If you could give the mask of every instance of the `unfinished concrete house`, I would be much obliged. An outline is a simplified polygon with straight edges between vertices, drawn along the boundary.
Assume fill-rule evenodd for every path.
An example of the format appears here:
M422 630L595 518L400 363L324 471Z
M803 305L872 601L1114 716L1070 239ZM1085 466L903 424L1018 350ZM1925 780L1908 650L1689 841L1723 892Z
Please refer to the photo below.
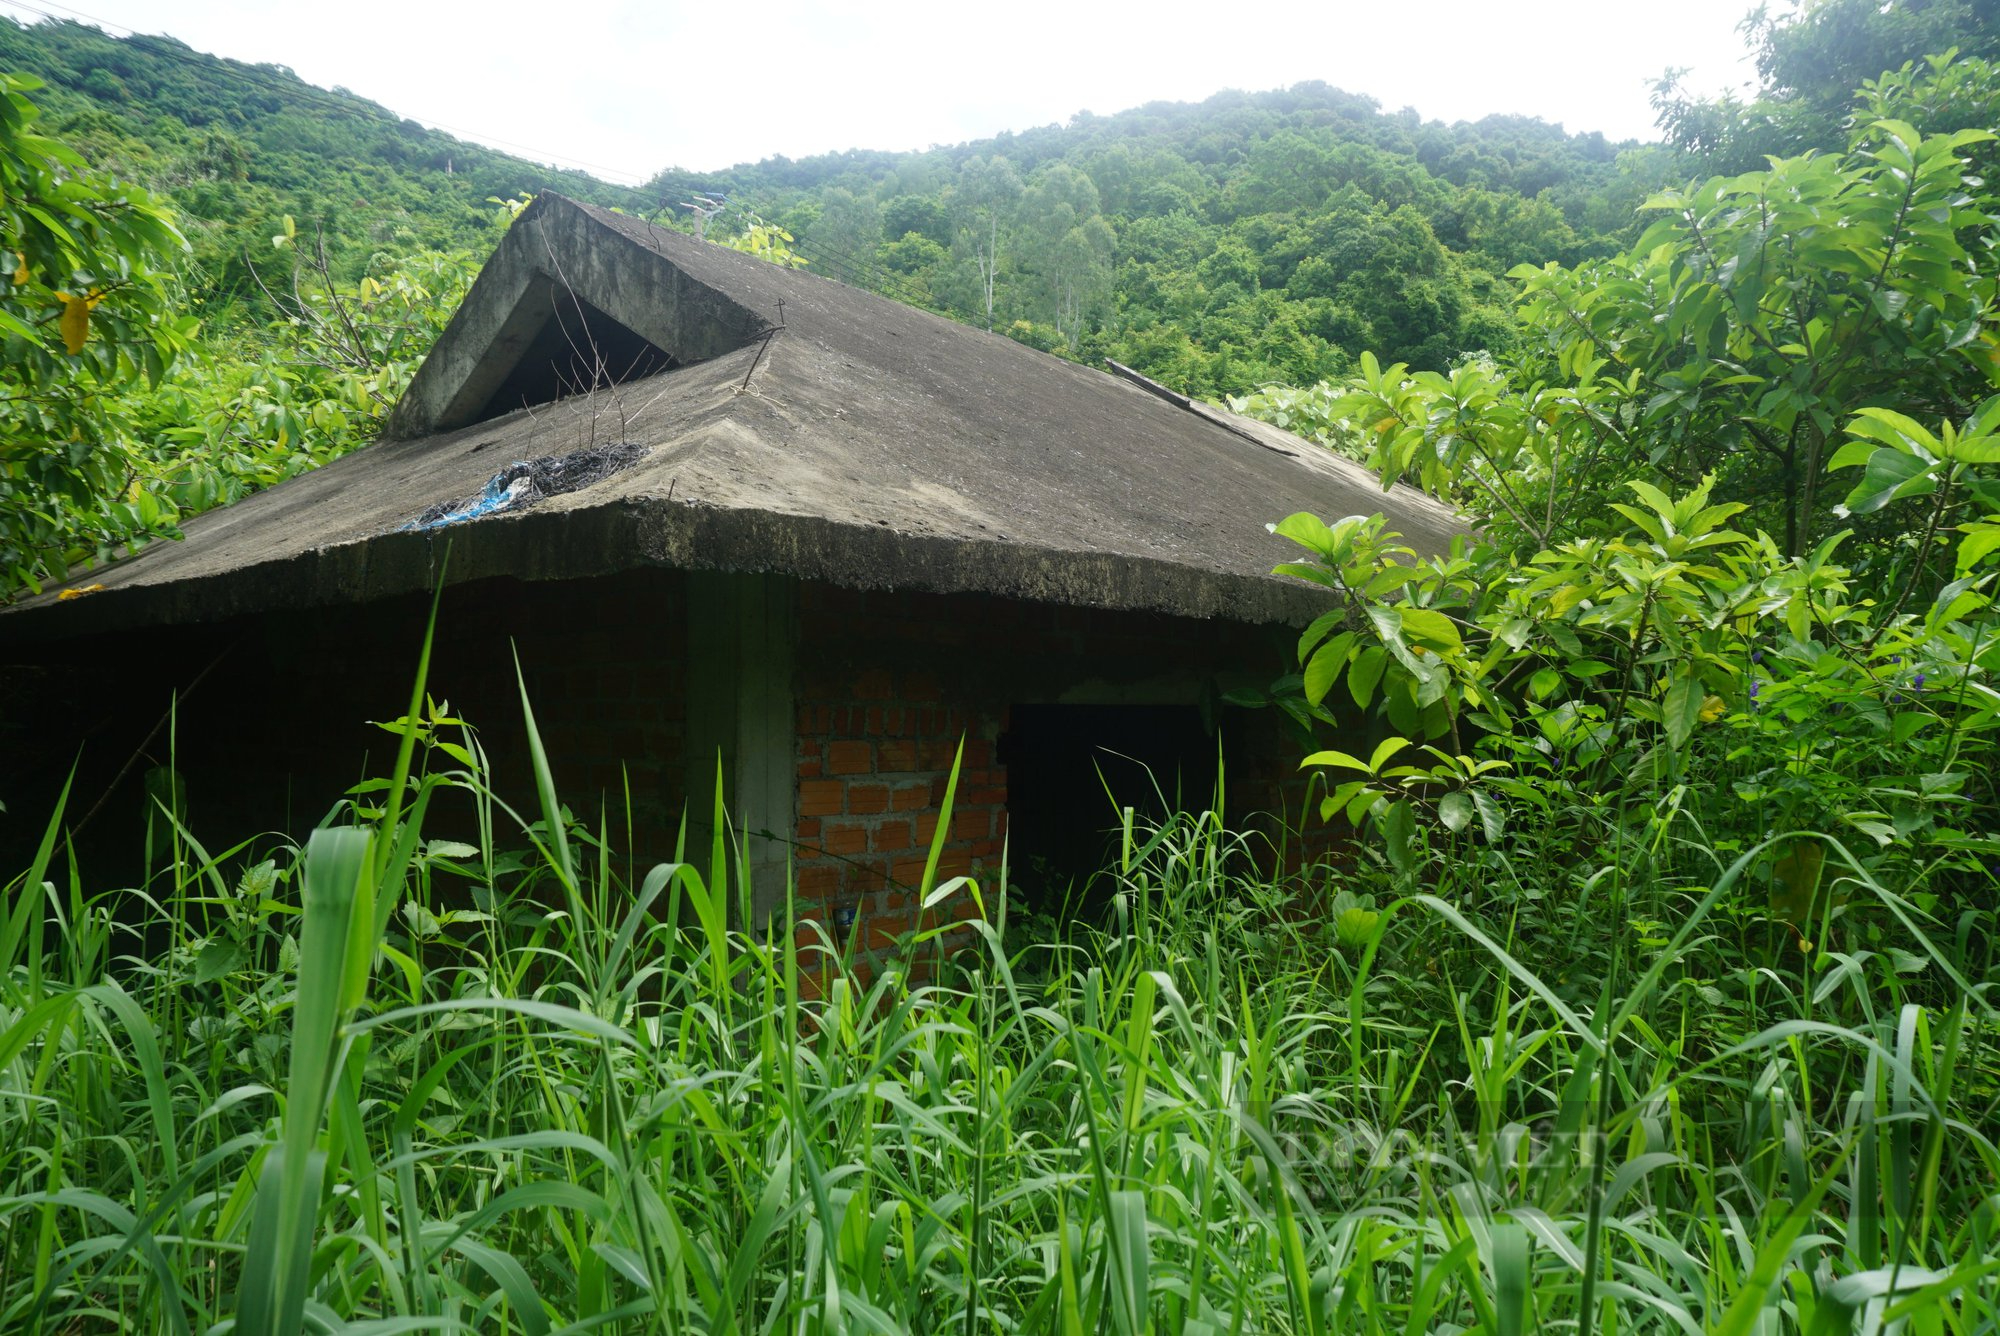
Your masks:
M515 674L517 657L566 804L647 860L668 852L686 804L699 829L720 755L732 812L751 842L766 903L791 865L801 904L882 941L904 929L950 767L964 743L944 870L991 872L1007 839L1014 871L1031 892L1091 870L1122 801L1145 806L1153 785L1203 807L1223 757L1232 817L1302 808L1296 749L1270 713L1219 706L1226 690L1267 684L1289 665L1297 627L1326 609L1322 591L1269 574L1296 551L1264 526L1297 509L1330 517L1382 511L1416 549L1441 551L1460 526L1448 509L1278 430L1182 398L1138 377L1083 367L840 284L546 194L508 232L374 446L186 525L186 538L80 577L84 596L45 595L0 614L6 848L38 838L56 792L77 762L69 813L85 862L137 859L148 769L174 762L192 827L215 851L266 832L303 832L363 776L385 772L394 739L369 723L402 714L434 581L446 580L430 691L479 728L503 789L533 812Z

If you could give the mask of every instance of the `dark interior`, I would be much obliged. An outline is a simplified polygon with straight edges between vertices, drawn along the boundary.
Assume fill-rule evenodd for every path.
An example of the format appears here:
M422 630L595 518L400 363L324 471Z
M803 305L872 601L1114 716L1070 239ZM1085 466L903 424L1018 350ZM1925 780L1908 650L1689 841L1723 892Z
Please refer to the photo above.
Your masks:
M1216 777L1217 743L1194 705L1015 705L1009 711L1009 731L1001 738L999 758L1007 769L1009 878L1033 910L1064 916L1101 915L1114 888L1103 877L1092 883L1092 874L1116 865L1122 808L1132 806L1140 829L1176 810L1206 810L1211 804Z
M517 363L473 421L485 421L519 409L652 375L678 365L672 356L581 298L560 292L549 316Z

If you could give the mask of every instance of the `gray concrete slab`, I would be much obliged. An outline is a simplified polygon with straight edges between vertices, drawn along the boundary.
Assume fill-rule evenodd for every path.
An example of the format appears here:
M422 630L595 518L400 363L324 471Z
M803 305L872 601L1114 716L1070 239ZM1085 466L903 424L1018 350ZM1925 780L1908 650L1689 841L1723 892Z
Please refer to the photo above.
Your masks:
M404 433L186 525L186 537L74 580L103 590L60 602L55 590L0 614L0 639L36 640L153 624L209 621L274 608L364 601L428 587L450 549L449 578L571 578L647 566L783 574L859 587L960 591L1255 622L1299 622L1325 607L1323 592L1268 573L1297 550L1263 526L1299 509L1329 517L1381 511L1418 551L1441 552L1464 526L1448 508L1407 486L1384 491L1369 471L1282 431L1205 406L1176 403L1134 383L860 291L565 199L544 195L517 222L395 415ZM646 379L457 427L519 357L534 304L569 289L684 363ZM508 463L609 443L642 446L640 462L599 483L532 506L423 533L403 528L429 507L471 496Z

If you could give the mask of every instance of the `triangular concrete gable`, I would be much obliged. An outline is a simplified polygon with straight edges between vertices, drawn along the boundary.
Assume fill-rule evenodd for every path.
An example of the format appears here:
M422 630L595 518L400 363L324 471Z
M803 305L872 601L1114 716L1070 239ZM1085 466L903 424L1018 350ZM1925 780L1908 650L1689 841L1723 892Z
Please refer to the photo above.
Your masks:
M654 229L628 235L559 196L542 196L515 221L390 417L385 435L403 440L458 428L570 393L636 378L735 351L766 332L773 322L719 290L690 276L659 241L640 240Z

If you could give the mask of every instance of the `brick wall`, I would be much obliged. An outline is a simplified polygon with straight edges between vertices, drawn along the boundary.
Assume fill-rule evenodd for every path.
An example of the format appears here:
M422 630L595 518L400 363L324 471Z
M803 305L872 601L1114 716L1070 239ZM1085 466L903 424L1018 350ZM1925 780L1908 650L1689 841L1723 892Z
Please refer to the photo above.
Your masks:
M848 590L810 584L801 586L795 685L798 800L794 855L800 917L818 919L843 940L856 928L862 952L878 957L919 924L915 894L936 829L948 774L961 739L965 748L951 824L941 855L937 879L970 874L986 894L995 894L1007 820L1008 776L997 755L1012 705L1062 701L1093 683L1114 699L1121 686L1166 674L1193 681L1234 670L1272 677L1282 670L1283 638L1235 625L972 596ZM1298 750L1270 714L1227 709L1222 721L1232 740L1231 815L1286 811L1297 824L1309 782L1297 772ZM1285 840L1289 863L1332 847L1315 807L1308 815L1308 840ZM976 912L964 900L937 907L925 927Z
M1282 671L1287 635L1244 627L975 596L853 591L808 582L798 587L794 690L798 797L793 852L801 908L837 926L851 914L867 950L880 951L917 925L915 897L959 741L966 750L938 876L972 875L994 893L1006 826L1009 777L997 754L1013 705L1070 701L1081 686L1102 687L1104 699L1161 672L1191 683L1231 670L1262 682ZM159 631L146 663L101 645L74 645L37 679L38 720L58 721L32 783L1 794L13 813L40 813L73 759L76 734L91 735L76 792L94 800L166 706L172 686L188 684L226 643L235 645L181 709L178 760L191 785L196 831L214 848L261 831L304 830L355 780L387 770L395 739L369 724L403 711L428 603L422 600L279 615L254 624ZM517 647L561 798L593 822L608 803L620 848L624 776L631 776L636 868L668 855L682 810L688 721L686 581L669 571L566 583L483 582L446 593L431 689L479 727L503 795L532 821L537 807L523 739L513 652ZM1229 709L1220 718L1232 745L1231 817L1284 809L1297 821L1307 796L1296 747L1271 713ZM92 843L136 858L144 807L129 777L91 831ZM1336 849L1339 831L1320 824L1314 807L1291 857ZM446 794L432 819L435 834L464 830L461 799ZM939 915L971 912L963 902L939 907ZM38 836L38 821L10 823Z
M936 671L913 667L813 670L801 674L797 727L798 819L796 833L796 893L804 913L842 930L852 921L859 924L861 949L870 955L885 952L904 934L977 912L969 897L961 896L924 916L917 898L961 740L964 746L949 828L936 872L937 884L958 876L978 877L984 891L995 891L1006 822L1005 773L993 758L1005 711L942 704L943 691Z
M279 614L260 619L148 631L143 656L126 637L57 646L34 672L13 666L6 680L34 680L43 707L38 717L19 721L17 749L31 760L0 779L0 802L40 823L85 738L76 792L86 807L107 796L89 831L87 877L108 879L135 874L146 810L138 777L170 756L164 729L121 776L121 769L181 690L171 756L187 783L191 827L210 849L308 831L354 782L388 774L398 740L372 723L399 717L407 706L430 600L420 598ZM637 861L668 857L681 809L687 647L678 574L637 572L599 580L558 583L487 581L447 589L439 617L428 691L477 728L501 795L530 821L540 816L525 741L514 654L519 658L562 801L593 822L608 804L621 850L625 775L630 774ZM446 790L435 799L426 829L434 836L469 839L476 830L467 798ZM24 820L0 821L0 848L10 852L41 829Z

